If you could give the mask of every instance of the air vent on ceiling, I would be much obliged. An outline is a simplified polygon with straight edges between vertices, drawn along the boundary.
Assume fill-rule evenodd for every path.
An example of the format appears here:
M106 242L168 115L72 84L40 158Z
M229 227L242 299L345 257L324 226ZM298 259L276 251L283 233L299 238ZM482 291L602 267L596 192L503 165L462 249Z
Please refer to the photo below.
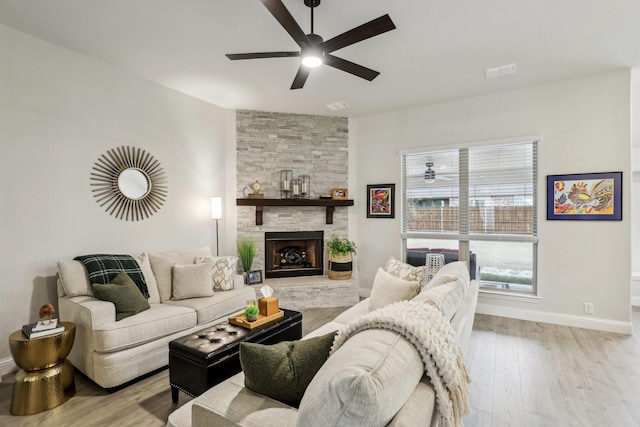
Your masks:
M333 111L335 111L345 109L349 107L349 106L346 102L340 101L330 104L327 104L326 107Z
M516 71L516 62L511 64L503 65L498 67L490 68L485 69L485 78L488 79L496 78L505 76L510 74L514 74Z

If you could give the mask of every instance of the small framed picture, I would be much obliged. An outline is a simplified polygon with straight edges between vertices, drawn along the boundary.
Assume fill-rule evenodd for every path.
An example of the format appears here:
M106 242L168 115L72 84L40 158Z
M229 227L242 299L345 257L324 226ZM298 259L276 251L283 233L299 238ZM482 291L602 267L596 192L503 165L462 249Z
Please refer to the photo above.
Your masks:
M394 201L395 191L395 184L375 184L373 185L367 185L367 218L395 218L395 205Z
M332 199L335 200L347 200L348 198L348 189L344 188L333 188L332 191Z
M262 274L261 270L252 270L254 271L249 271L247 274L247 280L248 284L258 284L263 282L262 278Z

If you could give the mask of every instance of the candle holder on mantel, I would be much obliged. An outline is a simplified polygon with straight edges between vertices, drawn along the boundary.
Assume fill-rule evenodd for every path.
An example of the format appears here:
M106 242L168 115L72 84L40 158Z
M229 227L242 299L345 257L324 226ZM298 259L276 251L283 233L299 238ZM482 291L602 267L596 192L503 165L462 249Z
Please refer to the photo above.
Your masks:
M291 198L291 183L293 176L293 172L290 170L280 170L280 199L287 199Z
M300 198L305 199L310 199L310 176L308 175L300 175L298 179L300 183Z
M300 199L301 197L301 187L300 182L298 179L295 179L291 180L291 186L292 198L296 199Z

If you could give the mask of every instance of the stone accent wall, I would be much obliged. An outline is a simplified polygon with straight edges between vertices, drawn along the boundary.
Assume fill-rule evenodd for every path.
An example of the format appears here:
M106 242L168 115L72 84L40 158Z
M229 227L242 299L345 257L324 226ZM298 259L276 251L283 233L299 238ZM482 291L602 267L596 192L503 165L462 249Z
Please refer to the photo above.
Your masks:
M309 175L311 180L311 198L317 199L320 194L330 194L332 188L348 188L348 119L343 117L315 116L241 110L237 112L237 198L244 198L252 191L246 187L257 179L262 185L262 192L265 198L280 198L279 181L281 169L291 169L295 179L300 175ZM347 237L348 225L348 207L336 207L334 215L334 223L330 225L325 224L325 207L264 207L262 226L255 226L255 207L238 206L238 239L251 238L256 242L258 248L252 269L264 271L264 231L324 231L326 240L333 234ZM325 272L327 255L325 251Z

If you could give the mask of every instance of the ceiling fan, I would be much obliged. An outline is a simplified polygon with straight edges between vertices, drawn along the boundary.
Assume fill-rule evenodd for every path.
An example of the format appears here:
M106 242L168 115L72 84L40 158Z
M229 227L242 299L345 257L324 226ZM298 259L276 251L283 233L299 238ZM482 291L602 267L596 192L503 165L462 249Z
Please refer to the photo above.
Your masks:
M324 63L330 66L370 81L377 77L381 73L330 54L337 50L378 35L396 28L388 14L361 25L326 41L320 36L314 33L314 8L320 4L320 0L304 0L305 5L311 8L311 32L306 35L280 0L260 0L263 4L300 47L300 51L290 51L226 54L230 60L258 59L265 58L292 57L302 57L301 64L290 89L299 89L303 87L312 69Z
M426 162L425 165L427 168L425 171L424 175L424 179L425 183L429 184L433 183L437 180L444 180L448 181L452 180L452 178L444 175L437 175L435 170L431 169L434 165L434 163L432 162Z

